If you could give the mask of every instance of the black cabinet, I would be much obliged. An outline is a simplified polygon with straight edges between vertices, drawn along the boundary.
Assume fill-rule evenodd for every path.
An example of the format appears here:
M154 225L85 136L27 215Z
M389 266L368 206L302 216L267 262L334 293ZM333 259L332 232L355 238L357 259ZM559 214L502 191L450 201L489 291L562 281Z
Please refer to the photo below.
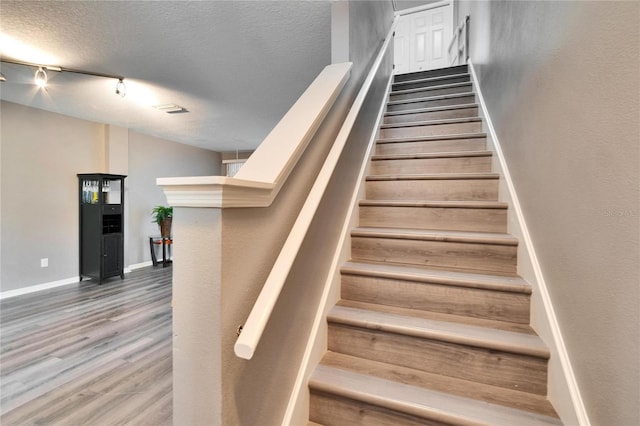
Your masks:
M116 276L124 277L124 180L127 176L110 174L78 174L79 182L79 271L80 281L84 278L95 278L100 284L104 278Z

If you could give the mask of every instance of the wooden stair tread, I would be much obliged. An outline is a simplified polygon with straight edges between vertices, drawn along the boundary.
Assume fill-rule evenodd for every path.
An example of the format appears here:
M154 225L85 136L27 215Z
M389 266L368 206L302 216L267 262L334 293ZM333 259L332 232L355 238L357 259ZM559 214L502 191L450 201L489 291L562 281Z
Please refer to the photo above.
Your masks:
M405 123L398 123L384 124L380 126L380 129L387 129L400 128L411 127L426 126L448 124L454 124L476 122L482 122L482 119L478 117L469 117L465 118L441 119L436 120L424 121L420 121Z
M533 413L422 388L393 381L320 365L314 372L310 378L309 384L311 389L315 391L333 394L422 418L450 424L507 424L520 426L542 424L560 424L558 419Z
M358 205L363 206L386 207L422 207L445 208L457 208L480 209L494 209L505 210L509 207L507 203L495 201L431 201L409 200L360 200Z
M471 103L467 104L460 104L440 106L427 108L419 108L411 110L407 110L386 112L384 115L386 117L392 117L406 115L443 111L455 110L460 109L477 108L480 106L476 103Z
M393 82L393 86L398 86L410 84L424 83L455 78L467 77L470 78L470 75L467 71L462 73L448 74L444 75L412 79L403 81Z
M351 235L353 237L386 238L413 240L453 242L514 246L518 246L518 239L509 234L482 232L458 231L427 230L419 229L395 228L379 228L359 227L352 230Z
M519 276L499 276L479 274L468 272L459 272L443 270L438 270L391 264L381 264L365 262L349 261L344 264L340 271L344 274L358 275L432 283L455 286L528 294L532 292L530 284Z
M486 133L461 133L457 134L438 135L432 136L419 136L396 138L381 138L376 141L378 144L393 143L418 142L426 141L443 140L468 139L482 138L486 138Z
M330 351L323 356L321 364L326 366L407 384L413 384L418 380L421 387L458 396L477 399L490 403L507 406L540 414L557 419L557 413L546 397L519 391L452 377L374 361Z
M549 351L538 335L510 331L467 324L436 320L356 308L337 304L331 309L328 315L328 323L333 324L339 324L403 335L457 344L491 350L500 351L545 359L549 358Z
M499 179L499 174L495 173L438 173L436 174L412 174L390 175L370 175L366 177L366 181L376 181L399 180L458 180L481 179Z
M469 80L468 82L464 82L445 84L434 86L428 86L417 88L398 90L394 90L390 92L390 95L407 94L417 92L433 90L439 90L467 86L472 86L472 84Z
M462 98L471 96L475 96L475 94L472 90L468 92L456 93L428 96L419 98L405 99L393 100L389 100L387 103L388 106L407 104L428 101L442 100L449 99Z
M492 151L456 151L454 152L421 153L411 154L398 154L376 155L372 156L371 160L374 161L393 160L424 159L447 158L481 157L492 157Z

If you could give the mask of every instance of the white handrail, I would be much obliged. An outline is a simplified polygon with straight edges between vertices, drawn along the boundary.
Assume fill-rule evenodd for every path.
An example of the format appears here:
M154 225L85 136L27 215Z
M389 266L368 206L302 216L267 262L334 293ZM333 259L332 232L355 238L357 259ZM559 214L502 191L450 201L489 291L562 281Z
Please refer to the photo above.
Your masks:
M463 63L466 63L468 54L468 27L469 15L466 15L454 31L454 33L447 49L450 61L450 65L459 65ZM455 55L452 54L452 48L455 44Z
M451 52L451 48L458 37L458 34L461 32L463 23L462 22L454 29L453 34L454 34L450 42L449 43L447 50Z
M327 65L274 128L233 178L218 176L157 178L157 184L163 187L168 202L171 206L194 207L266 207L271 204L340 93L350 75L351 63Z
M353 126L390 42L393 38L393 34L398 18L396 17L372 67L349 112L324 163L277 259L250 313L234 346L234 351L237 356L244 359L251 359L255 351L298 252L326 189Z

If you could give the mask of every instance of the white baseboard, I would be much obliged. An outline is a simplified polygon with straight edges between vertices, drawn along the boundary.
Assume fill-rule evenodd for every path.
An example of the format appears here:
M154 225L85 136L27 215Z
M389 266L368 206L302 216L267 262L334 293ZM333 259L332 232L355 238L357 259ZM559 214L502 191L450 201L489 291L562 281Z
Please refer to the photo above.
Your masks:
M553 371L560 371L563 376L563 383L559 383L550 389L549 396L559 414L563 417L563 413L570 418L562 419L566 424L578 424L582 426L589 426L590 422L581 396L551 299L524 216L497 134L491 120L477 77L473 63L469 61L468 65L474 87L488 134L489 141L499 163L500 174L506 185L507 193L505 197L510 210L515 216L514 226L518 229L514 232L524 245L523 253L527 253L527 258L518 260L518 264L525 261L530 274L520 274L532 284L535 294L537 290L542 305L538 316L534 311L536 307L532 305L532 324L543 338L552 353L549 376L550 386L554 378ZM564 406L568 400L572 405L572 412L568 412ZM545 321L540 325L541 331L536 328L536 322ZM550 334L549 338L544 339L544 334ZM554 361L560 364L554 366Z
M0 300L46 290L80 282L79 276L76 276L60 280L39 284L8 291L0 292ZM133 264L128 267L124 268L124 274L129 273L134 270L153 265L151 261Z
M147 262L143 262L135 264L129 265L129 267L125 268L123 272L128 273L134 270L146 267L151 266L153 265L152 261L145 261Z
M79 277L77 276L61 280L40 284L3 292L0 292L0 300L41 291L54 288L72 284L79 282Z

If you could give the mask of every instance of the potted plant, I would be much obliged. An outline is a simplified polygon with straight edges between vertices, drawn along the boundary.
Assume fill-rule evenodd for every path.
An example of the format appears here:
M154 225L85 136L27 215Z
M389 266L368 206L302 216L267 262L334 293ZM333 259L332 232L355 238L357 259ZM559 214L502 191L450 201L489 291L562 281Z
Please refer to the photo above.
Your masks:
M152 211L153 217L153 221L159 225L160 229L161 236L164 238L170 238L171 234L171 228L173 211L173 207L159 206L155 206Z

